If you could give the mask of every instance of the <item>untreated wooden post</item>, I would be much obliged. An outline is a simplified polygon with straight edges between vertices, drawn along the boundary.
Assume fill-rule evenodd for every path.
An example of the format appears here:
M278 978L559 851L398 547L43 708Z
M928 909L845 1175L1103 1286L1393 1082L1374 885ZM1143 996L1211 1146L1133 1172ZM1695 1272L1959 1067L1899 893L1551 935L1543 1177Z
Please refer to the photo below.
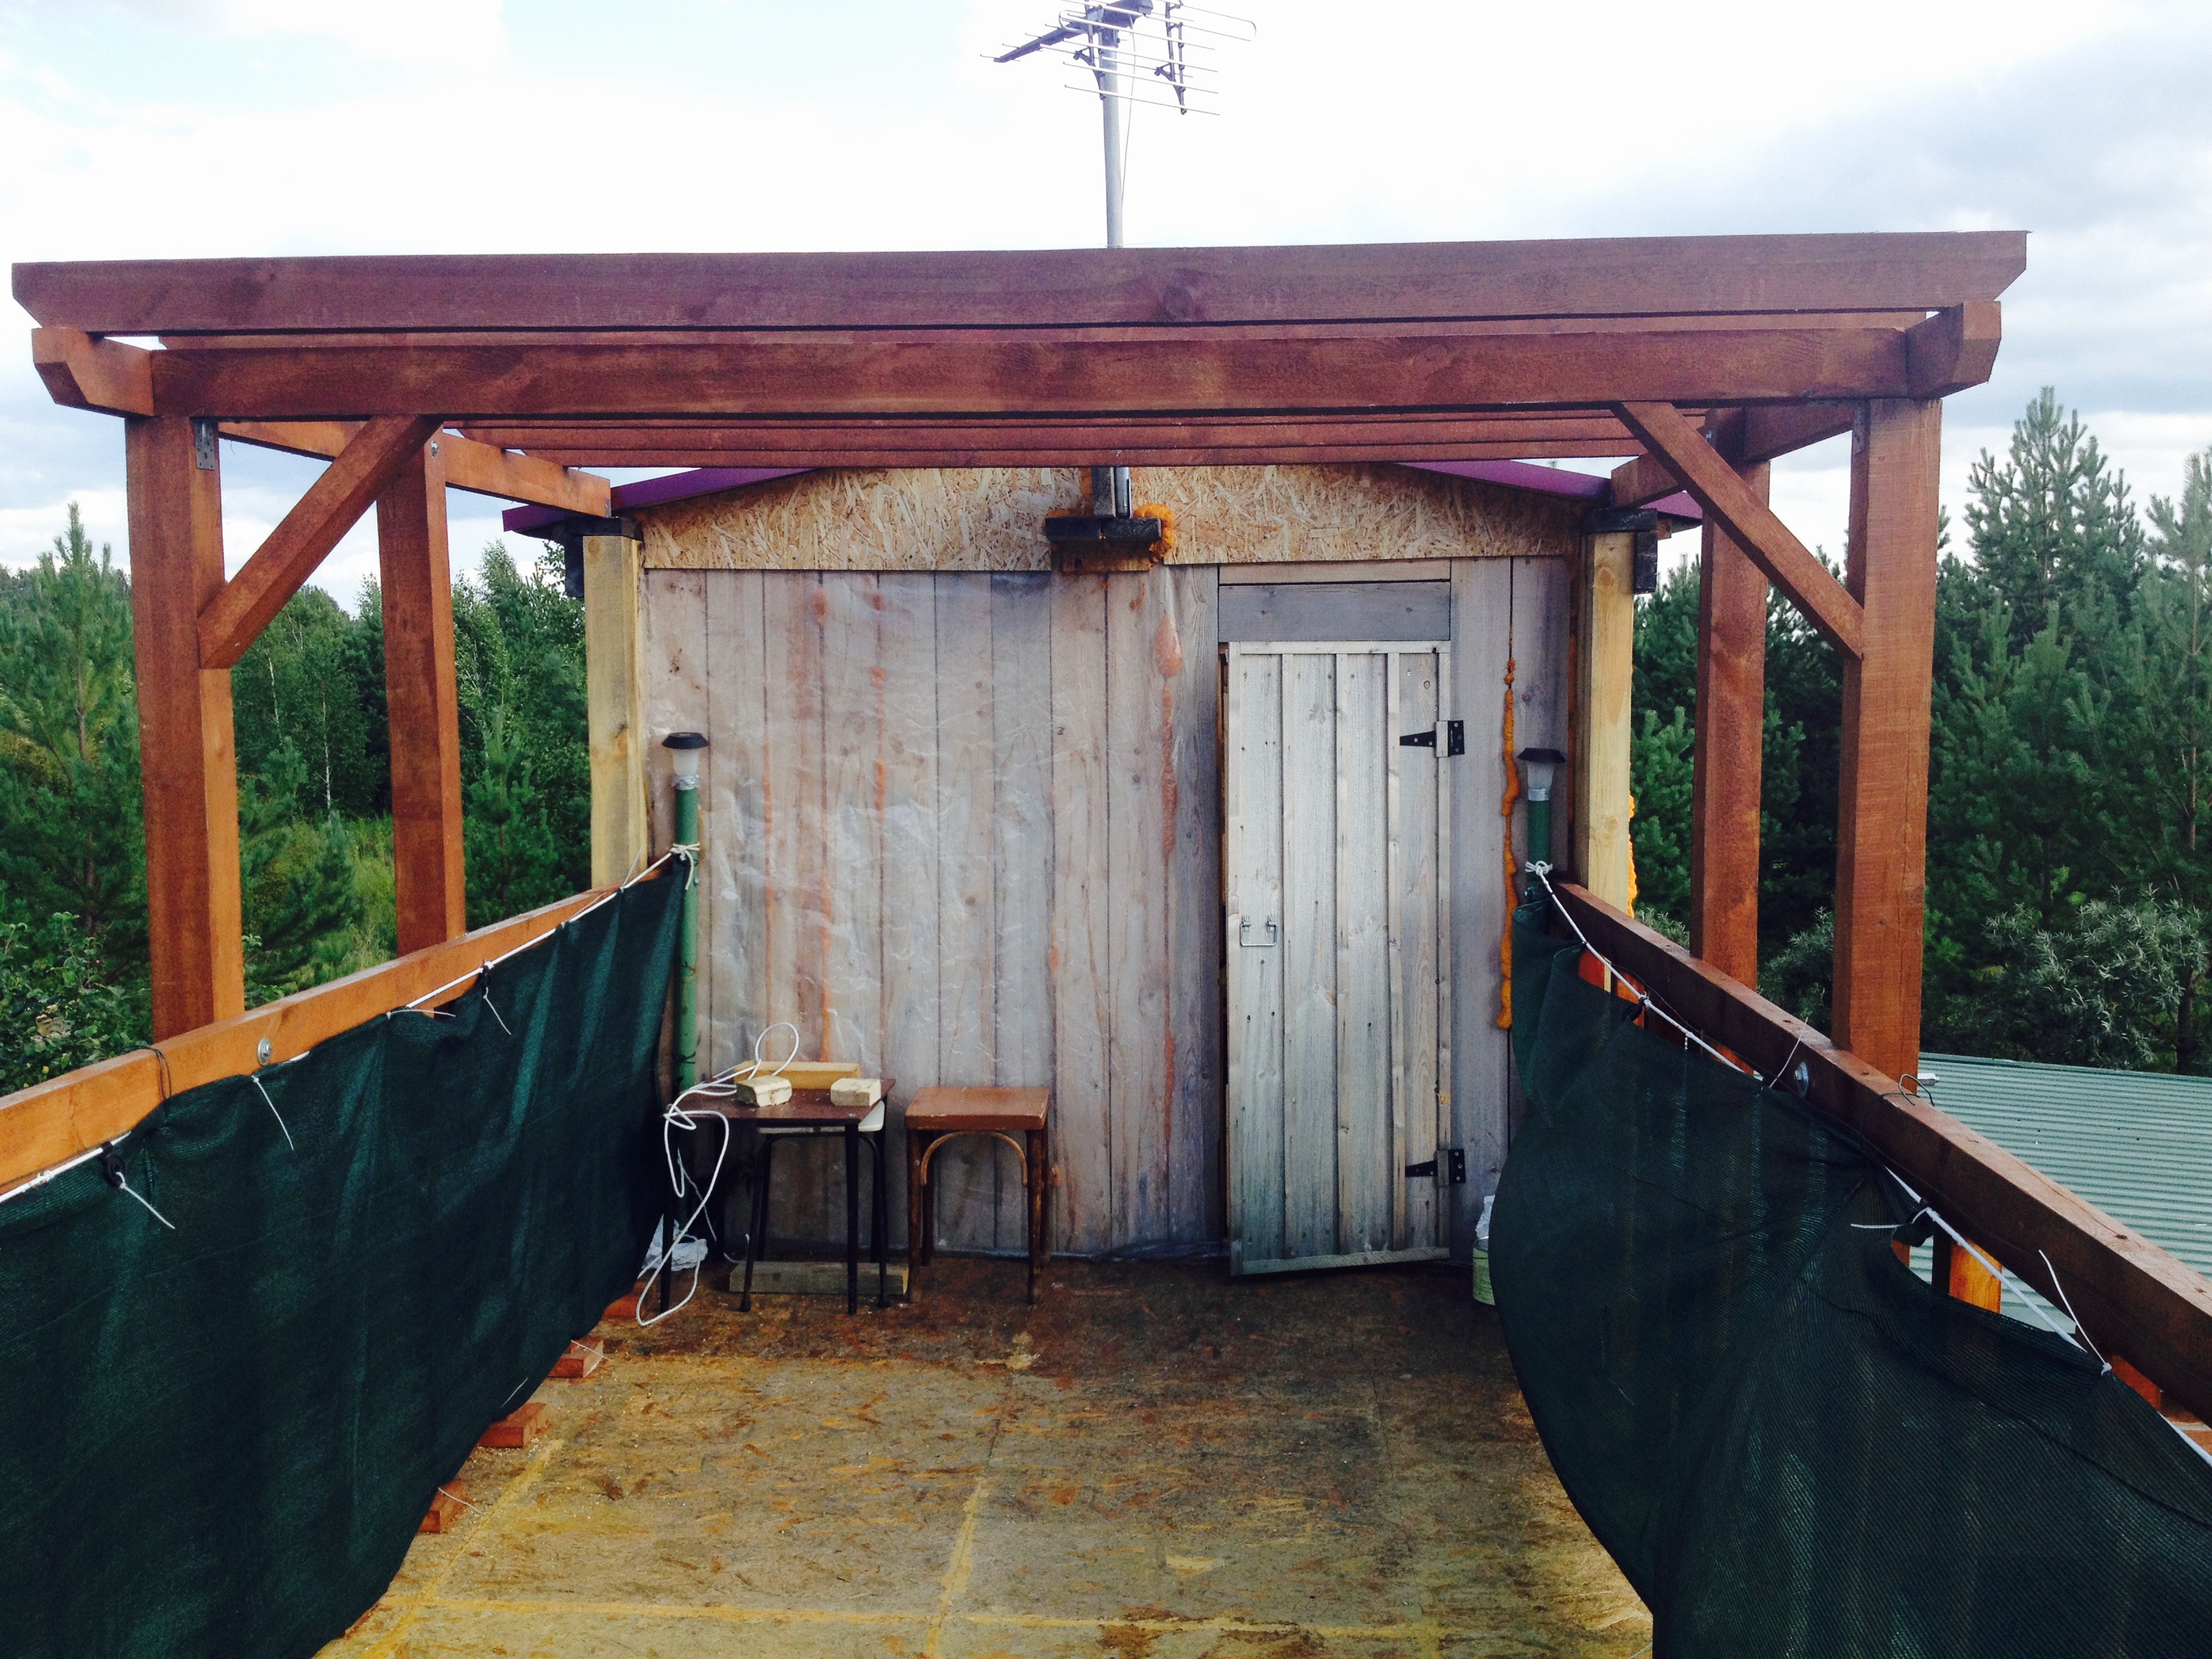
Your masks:
M454 638L443 467L434 440L407 463L377 501L392 776L398 952L404 954L459 936L466 930L463 824Z
M619 883L644 866L651 836L646 780L640 633L641 544L623 534L586 535L582 539L587 664L586 678L591 791L592 877L594 886Z
M224 586L220 481L216 430L184 416L162 416L126 421L129 550L146 841L153 1036L158 1041L244 1012L239 830L230 676L227 670L204 671L200 666L198 614Z
M1893 1078L1918 1072L1926 829L1937 552L1941 404L1883 399L1871 403L1854 433L1846 586L1863 608L1863 653L1843 662L1841 793L1836 903L1832 1036L1837 1043Z
M1687 921L1692 953L1746 985L1757 985L1765 626L1769 587L1766 578L1726 530L1709 516L1703 530L1698 602L1697 690L1690 857L1691 895ZM1716 447L1762 502L1769 496L1769 466L1741 465L1741 411L1714 434Z
M1613 904L1627 908L1631 865L1630 770L1634 610L1632 533L1601 533L1586 538L1579 607L1571 762L1573 777L1571 863L1584 886Z

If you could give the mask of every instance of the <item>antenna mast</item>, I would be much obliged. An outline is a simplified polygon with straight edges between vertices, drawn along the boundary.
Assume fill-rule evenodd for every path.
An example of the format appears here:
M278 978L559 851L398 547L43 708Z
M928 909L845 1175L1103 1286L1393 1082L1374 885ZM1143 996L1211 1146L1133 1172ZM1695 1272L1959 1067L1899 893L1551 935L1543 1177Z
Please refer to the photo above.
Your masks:
M1212 56L1212 40L1250 41L1257 33L1252 21L1190 5L1184 0L1103 0L1097 3L1064 7L1050 29L998 55L993 61L1005 64L1049 50L1063 51L1073 65L1089 71L1093 88L1071 82L1071 89L1095 91L1102 106L1107 247L1123 247L1127 106L1147 102L1183 114L1218 112L1194 101L1218 95L1203 80L1218 71L1191 55ZM1093 467L1093 499L1103 515L1127 518L1131 506L1128 468Z

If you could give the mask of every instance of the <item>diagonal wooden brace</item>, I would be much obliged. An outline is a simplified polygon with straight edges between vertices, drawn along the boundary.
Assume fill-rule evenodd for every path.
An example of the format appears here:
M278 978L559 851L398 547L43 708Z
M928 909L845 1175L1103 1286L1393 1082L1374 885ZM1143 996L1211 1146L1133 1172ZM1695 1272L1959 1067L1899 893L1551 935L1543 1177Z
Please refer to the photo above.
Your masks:
M204 608L199 620L201 667L205 670L231 668L406 463L441 428L441 416L383 415L362 426L241 569Z
M1615 404L1620 418L1644 445L1649 454L1668 467L1693 497L1824 636L1850 658L1862 654L1863 608L1824 564L1781 521L1686 416L1669 404L1637 402Z

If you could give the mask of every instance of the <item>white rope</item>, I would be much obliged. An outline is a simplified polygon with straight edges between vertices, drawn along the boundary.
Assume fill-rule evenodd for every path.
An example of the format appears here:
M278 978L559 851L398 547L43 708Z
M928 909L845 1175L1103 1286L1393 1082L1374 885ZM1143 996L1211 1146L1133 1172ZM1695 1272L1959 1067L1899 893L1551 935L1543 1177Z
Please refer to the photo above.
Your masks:
M667 856L683 856L687 860L688 866L685 885L687 892L693 888L698 872L698 862L702 848L701 842L675 843L669 848Z
M0 1194L0 1204L3 1204L45 1185L64 1173L100 1157L107 1149L105 1146L94 1148L61 1164L44 1170Z
M404 1004L401 1009L389 1012L422 1011L419 1006L466 985L495 966L524 951L538 947L614 899L636 882L646 878L678 850L670 851L548 932L528 940Z
M489 995L488 984L483 991L481 999L484 1006L489 1010L505 1034L511 1037L514 1036Z
M288 1148L296 1154L296 1146L283 1119L258 1075L248 1073L247 1077L260 1093L271 1115L275 1116L288 1144Z
M1527 872L1535 876L1586 951L1596 959L1614 979L1625 982L1635 990L1637 1004L1642 1011L1657 1015L1697 1047L1729 1068L1745 1073L1763 1085L1767 1081L1755 1069L1719 1050L1652 1000L1638 981L1621 971L1590 942L1548 881L1549 863L1536 860L1523 866Z
M165 1227L173 1231L177 1231L174 1225L144 1197L130 1186L121 1167L121 1159L118 1158L115 1166L105 1173L110 1183L137 1201Z

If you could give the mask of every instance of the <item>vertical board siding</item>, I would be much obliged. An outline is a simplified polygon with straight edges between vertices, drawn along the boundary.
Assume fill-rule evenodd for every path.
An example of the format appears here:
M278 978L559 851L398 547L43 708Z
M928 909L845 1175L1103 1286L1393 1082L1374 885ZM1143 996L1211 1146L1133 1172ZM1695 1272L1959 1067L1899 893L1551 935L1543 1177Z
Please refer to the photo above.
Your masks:
M1141 1244L1169 1237L1169 973L1165 871L1171 844L1172 705L1183 655L1169 572L1157 568L1107 578L1108 848L1110 1024L1108 1048L1113 1169L1113 1227L1118 1239Z
M749 1054L754 1036L765 1022L768 995L764 792L766 690L762 574L750 571L710 575L704 585L708 688L706 726L711 741L705 768L700 956L714 966L702 1006L707 1011L702 1051L702 1068L721 1071Z
M800 1057L819 1056L824 1028L823 704L823 629L828 605L820 576L813 573L763 573L764 662L769 687L764 771L766 805L768 1024L784 1021L797 1029ZM797 1139L777 1149L770 1235L817 1238L830 1207L827 1148ZM778 1059L790 1049L790 1032L777 1030L767 1039L767 1054Z
M1053 840L1051 823L1052 744L1049 574L991 575L993 771L999 785L991 858L995 878L993 954L995 1020L993 1080L1003 1087L1051 1086L1053 1006L1049 969ZM1007 1148L990 1148L999 1175L994 1244L1002 1250L1025 1247L1027 1234L1020 1177Z
M1182 1243L1220 1237L1224 1218L1221 1155L1223 1110L1221 788L1219 769L1218 570L1212 567L1183 567L1168 571L1182 659L1168 689L1173 700L1165 717L1171 744L1167 884L1169 965L1169 1237Z
M1282 920L1284 915L1283 658L1276 653L1235 653L1231 661L1229 729L1237 750L1224 758L1228 774L1226 800L1229 869L1226 950L1233 952L1235 998L1229 1009L1230 1103L1231 1204L1227 1226L1240 1254L1267 1261L1284 1257L1284 1117L1278 1107L1284 1073Z
M1442 799L1439 767L1460 765L1466 757L1437 760L1437 751L1393 744L1391 753L1399 771L1393 842L1393 895L1396 907L1393 963L1398 1019L1394 1086L1401 1091L1400 1157L1408 1165L1434 1158L1438 1145L1440 988L1449 994L1439 955L1440 845L1449 845L1437 818ZM1397 657L1399 734L1441 727L1439 664L1434 653L1407 652ZM1449 1231L1439 1231L1436 1182L1415 1178L1402 1184L1403 1216L1393 1249L1449 1241Z
M881 927L880 953L884 1033L878 1063L896 1079L898 1107L921 1089L939 1084L939 819L936 647L936 578L927 573L886 573L878 578L880 611L877 691L880 740ZM886 1148L890 1179L893 1239L906 1237L903 1121L895 1117Z
M1108 936L1107 624L1109 577L1055 578L1050 585L1053 859L1052 923L1048 957L1054 1018L1054 1156L1061 1182L1055 1194L1055 1239L1070 1251L1093 1253L1127 1241L1115 1231L1112 1200L1114 1187L1109 1074L1111 979Z
M937 577L937 705L939 749L939 920L940 960L939 1073L948 1085L981 1084L994 1079L995 1062L995 890L992 860L998 792L994 764L992 623L989 576L940 573ZM1000 1172L996 1143L968 1137L954 1143L933 1163L939 1242L957 1248L990 1248L995 1243Z
M1338 1249L1346 1253L1389 1249L1391 1173L1388 860L1375 855L1388 847L1386 746L1396 743L1385 718L1387 656L1346 654L1338 661L1336 727L1337 1007Z
M1284 1074L1283 1123L1285 1200L1283 1247L1285 1257L1337 1254L1338 1125L1336 1109L1338 983L1335 792L1337 696L1335 658L1327 654L1285 654L1283 659L1282 770L1284 928L1283 965Z

